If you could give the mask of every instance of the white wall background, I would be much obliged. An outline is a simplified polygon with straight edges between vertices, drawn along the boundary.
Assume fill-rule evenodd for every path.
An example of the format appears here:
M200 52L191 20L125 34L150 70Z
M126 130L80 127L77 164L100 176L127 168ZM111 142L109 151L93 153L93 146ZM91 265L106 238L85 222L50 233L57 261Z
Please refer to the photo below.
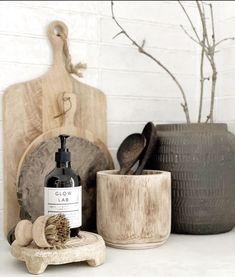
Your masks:
M118 30L111 18L110 1L50 1L6 1L0 3L0 83L1 99L5 88L14 83L29 80L39 76L47 70L52 61L51 49L46 36L46 28L49 22L57 19L65 22L69 29L69 41L70 49L74 62L82 61L87 63L88 67L82 81L99 88L104 91L107 97L108 109L108 146L114 157L117 148L123 138L132 132L140 132L147 121L158 123L184 122L185 118L180 106L181 98L176 86L165 72L143 55L139 54L124 36L111 40ZM115 3L115 14L126 29L138 41L146 39L146 48L168 66L181 82L186 91L191 111L191 117L195 121L197 117L197 112L199 88L199 49L182 31L178 25L182 24L190 30L187 20L177 2L167 1L150 2L152 1L121 1ZM219 81L216 102L216 120L229 122L231 127L235 132L235 116L233 112L235 104L234 81L233 74L235 70L235 42L225 44L218 55L221 75ZM216 15L219 35L232 35L235 18L235 3L218 3L216 3ZM2 162L1 163L0 186L0 233L2 237L3 205ZM199 22L194 2L188 1L185 4L197 27ZM1 159L3 149L1 139L0 144L0 153ZM209 111L204 108L204 117ZM2 127L2 116L0 123Z

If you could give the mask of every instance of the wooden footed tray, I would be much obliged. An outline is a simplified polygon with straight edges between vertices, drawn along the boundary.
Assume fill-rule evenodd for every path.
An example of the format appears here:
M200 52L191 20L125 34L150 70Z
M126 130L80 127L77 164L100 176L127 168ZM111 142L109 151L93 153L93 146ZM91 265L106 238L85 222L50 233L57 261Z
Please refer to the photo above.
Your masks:
M15 240L11 246L11 254L18 259L25 262L27 268L30 273L34 274L38 274L43 273L48 265L56 265L69 263L76 262L86 261L90 266L98 266L104 263L105 258L106 254L106 249L104 241L101 236L90 232L79 231L79 237L74 238L70 238L63 246L51 248L38 248L34 242L29 245L25 247L19 246Z

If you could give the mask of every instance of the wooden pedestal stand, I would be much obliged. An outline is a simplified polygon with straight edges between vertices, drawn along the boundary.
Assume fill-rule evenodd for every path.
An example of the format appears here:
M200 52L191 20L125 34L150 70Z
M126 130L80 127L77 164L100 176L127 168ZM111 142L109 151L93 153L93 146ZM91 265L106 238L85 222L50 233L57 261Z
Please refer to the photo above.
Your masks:
M52 248L44 248L46 249L39 248L33 243L25 247L20 246L14 241L11 247L11 252L14 257L25 262L27 267L28 271L33 274L38 274L43 273L48 265L54 265L70 263L75 262L85 261L91 266L98 266L104 263L105 257L105 244L101 236L93 233L81 231L78 238L72 238L67 241L67 243L60 247Z

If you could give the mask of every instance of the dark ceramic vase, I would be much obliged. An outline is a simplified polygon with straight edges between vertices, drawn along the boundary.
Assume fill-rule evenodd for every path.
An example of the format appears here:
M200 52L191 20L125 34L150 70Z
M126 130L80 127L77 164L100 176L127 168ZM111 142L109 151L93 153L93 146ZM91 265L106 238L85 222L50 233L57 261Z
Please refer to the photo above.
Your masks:
M148 164L148 168L168 171L172 172L172 232L190 234L213 234L226 232L231 230L235 225L235 137L232 133L228 132L226 124L167 124L167 125L157 125L157 140L156 151Z

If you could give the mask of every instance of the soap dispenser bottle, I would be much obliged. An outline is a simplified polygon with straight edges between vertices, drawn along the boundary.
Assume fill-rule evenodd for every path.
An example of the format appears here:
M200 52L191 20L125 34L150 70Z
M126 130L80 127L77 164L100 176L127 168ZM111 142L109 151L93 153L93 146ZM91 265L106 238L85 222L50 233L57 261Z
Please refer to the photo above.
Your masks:
M66 146L66 139L70 136L64 135L60 135L61 146L55 154L55 158L56 166L45 178L44 191L44 214L54 215L59 213L63 214L68 218L70 225L70 236L74 237L78 235L79 229L82 223L82 195L80 177L76 175L74 171L71 168L71 154Z

